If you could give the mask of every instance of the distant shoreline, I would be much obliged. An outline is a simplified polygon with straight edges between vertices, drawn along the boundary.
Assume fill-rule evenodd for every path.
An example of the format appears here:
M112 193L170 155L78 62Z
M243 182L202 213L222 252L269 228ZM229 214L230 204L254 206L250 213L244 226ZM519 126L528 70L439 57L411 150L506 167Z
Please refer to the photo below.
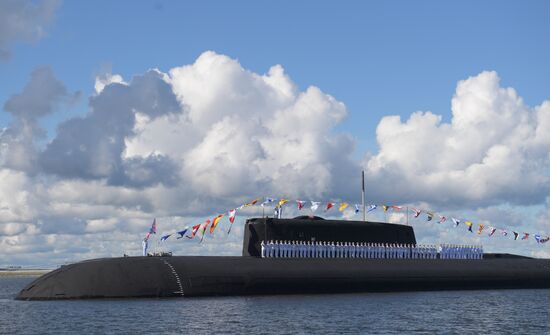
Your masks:
M0 277L6 277L27 276L39 276L49 272L53 270L49 269L24 269L10 270L6 270L2 269L4 270L0 270Z

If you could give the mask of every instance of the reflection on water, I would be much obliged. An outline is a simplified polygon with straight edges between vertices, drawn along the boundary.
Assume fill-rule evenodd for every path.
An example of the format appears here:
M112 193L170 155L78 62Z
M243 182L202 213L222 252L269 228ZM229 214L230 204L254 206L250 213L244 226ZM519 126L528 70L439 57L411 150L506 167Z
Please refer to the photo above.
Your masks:
M164 333L221 334L234 333L263 334L267 333L286 334L354 334L358 333L389 334L407 333L426 334L442 333L451 334L550 334L550 324L548 317L550 290L457 291L359 294L267 296L249 297L95 300L71 301L47 301L29 302L12 300L17 292L35 278L0 278L0 334L45 333L125 333L130 334L152 332Z

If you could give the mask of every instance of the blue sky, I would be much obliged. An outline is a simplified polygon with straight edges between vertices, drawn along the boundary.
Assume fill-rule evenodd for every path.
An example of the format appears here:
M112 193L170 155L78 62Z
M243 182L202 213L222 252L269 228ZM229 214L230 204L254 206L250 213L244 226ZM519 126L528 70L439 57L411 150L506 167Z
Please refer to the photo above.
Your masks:
M550 234L550 26L548 1L197 1L8 1L0 2L0 107L0 229L0 264L57 264L80 259L140 252L142 234L155 216L162 230L179 229L259 196L356 202L360 169L365 170L368 188L367 201L424 208L504 229ZM487 250L550 257L536 242L499 241L427 224L416 227L421 243L486 243ZM184 254L239 254L242 232L238 227L236 235L222 237L222 245L187 243L174 251ZM390 217L395 222L404 222L403 214ZM368 218L381 221L381 212ZM121 75L122 81L106 74Z
M496 70L502 79L502 86L514 86L530 106L540 104L550 88L550 44L548 40L550 25L547 16L550 6L546 1L469 1L451 2L429 1L373 1L341 3L337 2L295 1L264 2L168 1L75 1L62 3L45 39L32 43L18 42L13 51L14 57L8 62L0 63L0 102L21 90L35 66L50 65L58 77L72 91L82 91L87 96L92 93L95 76L107 67L127 78L151 68L166 70L175 66L192 63L203 51L212 50L239 60L244 67L258 73L265 73L273 64L281 64L301 88L314 84L346 104L350 117L339 127L357 136L360 149L375 150L375 127L382 116L390 114L406 115L418 110L430 110L448 119L450 115L450 100L457 82L485 70ZM56 115L48 126L51 134L58 120L86 110L86 98L79 105ZM1 113L0 125L7 125L7 114Z

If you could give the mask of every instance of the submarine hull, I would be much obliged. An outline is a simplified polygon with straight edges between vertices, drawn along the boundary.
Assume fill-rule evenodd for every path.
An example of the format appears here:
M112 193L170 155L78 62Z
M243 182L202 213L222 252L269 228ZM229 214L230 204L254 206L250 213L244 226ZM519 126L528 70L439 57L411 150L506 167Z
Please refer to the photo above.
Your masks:
M40 277L21 290L16 299L29 300L159 297L178 297L279 294L408 291L498 289L550 288L550 260L515 257L492 257L480 260L418 259L327 259L192 256L175 256L171 257L130 257L95 259L64 266Z

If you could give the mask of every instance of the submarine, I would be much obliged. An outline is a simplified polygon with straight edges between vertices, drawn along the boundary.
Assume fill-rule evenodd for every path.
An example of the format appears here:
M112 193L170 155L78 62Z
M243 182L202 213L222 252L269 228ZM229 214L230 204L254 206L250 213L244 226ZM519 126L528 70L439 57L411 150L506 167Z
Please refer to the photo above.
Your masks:
M408 258L344 258L262 257L262 243L275 240L302 242L356 243L417 245L413 227L408 225L363 221L326 220L318 217L300 217L289 219L260 217L248 219L245 224L242 256L173 256L167 255L91 259L60 267L36 279L21 290L15 298L21 300L94 299L103 298L152 298L251 295L337 293L448 290L515 289L550 288L550 259L539 259L510 254L486 253L479 259L449 259L438 253L432 259Z

